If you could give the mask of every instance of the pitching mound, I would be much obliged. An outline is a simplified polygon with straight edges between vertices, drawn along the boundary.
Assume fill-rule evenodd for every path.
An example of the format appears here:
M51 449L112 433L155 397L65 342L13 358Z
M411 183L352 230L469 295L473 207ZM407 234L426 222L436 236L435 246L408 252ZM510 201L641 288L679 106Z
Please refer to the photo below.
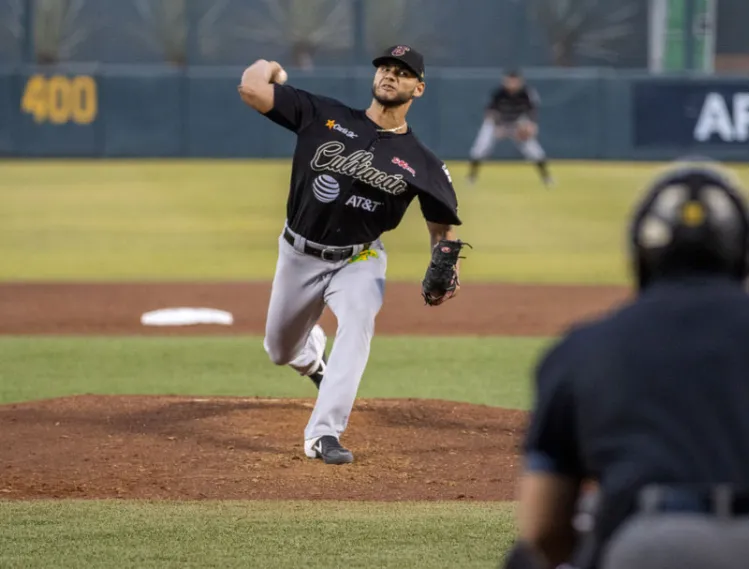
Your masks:
M518 465L518 447L526 419L525 412L441 401L411 400L363 400L356 404L343 443L355 452L354 465L330 466L304 457L301 436L313 403L309 400L226 398L80 396L0 406L0 498L61 498L226 499L506 500L513 497Z

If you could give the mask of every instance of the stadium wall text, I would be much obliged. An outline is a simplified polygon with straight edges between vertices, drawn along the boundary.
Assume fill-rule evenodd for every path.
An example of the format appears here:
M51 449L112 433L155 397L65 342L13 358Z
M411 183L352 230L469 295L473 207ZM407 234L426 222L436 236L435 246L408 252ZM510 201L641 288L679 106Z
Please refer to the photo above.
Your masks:
M51 68L23 67L0 68L0 157L290 157L294 147L294 136L243 105L236 92L242 68L206 67L180 69L158 66L89 65ZM581 159L670 160L685 154L698 154L720 160L748 160L748 78L666 77L594 69L528 70L526 79L541 94L540 140L553 158ZM443 159L465 159L482 120L484 106L501 73L495 69L453 70L430 70L425 96L413 105L409 120L419 137ZM290 71L290 84L364 108L369 103L372 74L371 68L343 68L303 72ZM499 144L493 156L499 160L520 157L512 144Z

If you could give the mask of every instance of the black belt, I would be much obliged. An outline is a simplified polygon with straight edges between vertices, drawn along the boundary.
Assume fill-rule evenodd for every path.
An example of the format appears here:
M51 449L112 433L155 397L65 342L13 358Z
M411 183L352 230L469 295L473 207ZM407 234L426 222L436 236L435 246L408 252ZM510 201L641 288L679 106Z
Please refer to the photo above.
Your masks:
M355 246L341 247L328 247L322 246L320 247L312 245L305 240L304 253L320 258L327 261L335 262L345 260L352 257L355 253ZM290 245L294 246L295 242L295 237L288 228L285 228L283 235L285 239ZM362 250L368 249L372 244L372 242L362 244Z
M652 490L653 494L642 502L642 510L657 512L686 512L738 516L748 516L748 490L727 489L693 489L678 487L662 486Z

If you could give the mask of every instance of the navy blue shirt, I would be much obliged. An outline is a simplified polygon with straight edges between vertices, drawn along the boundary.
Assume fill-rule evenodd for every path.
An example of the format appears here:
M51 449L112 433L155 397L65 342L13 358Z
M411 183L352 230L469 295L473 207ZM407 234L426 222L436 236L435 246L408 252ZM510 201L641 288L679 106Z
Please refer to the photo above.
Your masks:
M648 483L709 485L725 482L748 488L748 369L749 345L748 296L738 283L715 278L694 278L655 284L628 305L601 320L574 328L542 360L536 371L536 397L525 447L528 469L597 480L603 497L602 516L597 534L604 541L633 510L637 490Z
M405 134L378 132L378 125L368 118L365 111L351 108L336 100L284 85L274 84L274 108L266 114L269 119L297 134L287 208L287 221L291 229L311 241L330 246L346 246L374 241L383 233L397 227L413 199L417 196L426 221L447 225L461 225L457 212L457 200L448 167L417 139L410 127Z

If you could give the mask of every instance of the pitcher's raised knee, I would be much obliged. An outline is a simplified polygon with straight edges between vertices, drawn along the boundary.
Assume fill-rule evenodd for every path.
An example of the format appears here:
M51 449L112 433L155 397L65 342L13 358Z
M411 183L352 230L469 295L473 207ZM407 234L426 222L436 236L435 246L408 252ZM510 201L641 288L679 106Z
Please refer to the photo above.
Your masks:
M279 342L270 341L268 337L265 337L263 344L264 348L270 359L274 364L280 366L289 364L293 360L295 355L291 346L284 346L283 343Z

